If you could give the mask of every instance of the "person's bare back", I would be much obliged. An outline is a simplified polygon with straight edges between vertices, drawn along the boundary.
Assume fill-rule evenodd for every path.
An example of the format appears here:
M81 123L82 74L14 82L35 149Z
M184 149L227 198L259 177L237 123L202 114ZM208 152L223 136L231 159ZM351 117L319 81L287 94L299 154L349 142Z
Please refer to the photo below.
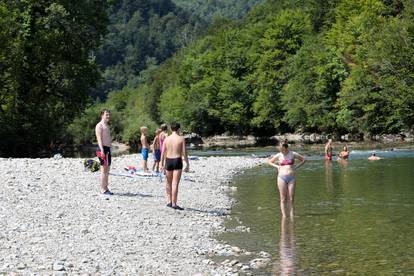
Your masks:
M173 134L166 138L164 142L165 144L165 150L166 150L165 154L166 158L178 158L184 156L185 156L185 141L183 137L175 133L173 133Z

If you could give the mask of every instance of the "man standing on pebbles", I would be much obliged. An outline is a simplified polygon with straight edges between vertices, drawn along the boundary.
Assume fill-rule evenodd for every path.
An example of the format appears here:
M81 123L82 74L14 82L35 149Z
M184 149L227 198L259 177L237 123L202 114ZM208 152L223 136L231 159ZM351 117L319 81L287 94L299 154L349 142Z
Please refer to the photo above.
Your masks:
M101 116L101 121L96 125L95 130L98 146L99 147L97 153L101 166L101 173L100 182L101 180L100 186L102 194L107 195L114 195L108 188L108 183L109 171L111 163L111 142L110 129L108 124L110 119L110 111L107 109L103 109L100 114Z
M166 173L167 183L167 190L172 191L169 195L168 202L167 206L177 210L185 210L177 205L178 188L182 172L183 166L182 157L184 157L186 164L185 172L189 172L189 163L185 143L185 138L179 135L180 128L180 124L176 123L172 123L171 126L172 134L166 138L163 144L162 156L161 157L161 170L165 169Z

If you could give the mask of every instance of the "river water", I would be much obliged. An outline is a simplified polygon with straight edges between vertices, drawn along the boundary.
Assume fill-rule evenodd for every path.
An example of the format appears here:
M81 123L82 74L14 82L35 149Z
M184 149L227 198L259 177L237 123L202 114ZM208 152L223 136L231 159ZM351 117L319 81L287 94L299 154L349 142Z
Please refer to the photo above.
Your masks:
M377 155L385 159L377 161L367 161L370 151L351 151L350 161L344 163L326 162L319 156L308 156L310 160L297 172L296 201L296 215L293 221L281 219L275 169L265 165L249 170L235 177L232 185L238 188L232 195L237 201L232 210L230 218L225 223L227 228L231 229L238 225L250 227L250 232L234 233L223 232L218 238L232 245L254 252L266 251L272 255L272 265L255 273L269 275L317 275L334 273L338 275L414 275L414 150L396 151L377 151Z

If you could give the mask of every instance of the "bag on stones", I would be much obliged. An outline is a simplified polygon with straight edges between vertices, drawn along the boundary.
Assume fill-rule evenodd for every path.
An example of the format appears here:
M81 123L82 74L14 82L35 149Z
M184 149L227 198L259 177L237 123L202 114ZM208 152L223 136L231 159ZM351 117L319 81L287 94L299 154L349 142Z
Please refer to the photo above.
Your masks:
M93 172L99 171L100 167L100 166L99 162L96 161L91 159L88 159L84 160L84 167L85 171L87 170Z

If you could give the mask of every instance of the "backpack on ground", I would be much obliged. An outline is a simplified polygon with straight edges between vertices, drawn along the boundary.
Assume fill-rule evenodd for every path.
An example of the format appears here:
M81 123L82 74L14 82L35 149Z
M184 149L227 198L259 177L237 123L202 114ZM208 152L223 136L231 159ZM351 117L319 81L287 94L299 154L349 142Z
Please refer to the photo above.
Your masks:
M85 160L84 161L84 167L85 171L89 171L94 172L99 171L100 167L100 163L95 160L91 159L87 159Z

